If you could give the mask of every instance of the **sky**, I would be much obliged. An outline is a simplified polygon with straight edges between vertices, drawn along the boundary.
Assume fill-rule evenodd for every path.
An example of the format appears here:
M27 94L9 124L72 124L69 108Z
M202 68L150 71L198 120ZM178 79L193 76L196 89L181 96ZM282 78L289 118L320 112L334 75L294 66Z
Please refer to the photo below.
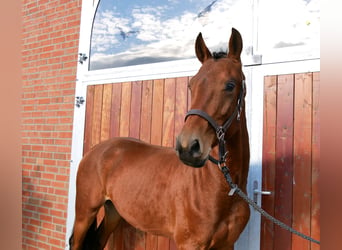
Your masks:
M315 12L318 0L289 0L285 1L273 0L262 0L258 8L258 13L262 18L254 18L252 0L151 0L145 1L101 0L95 17L91 41L90 69L96 69L107 68L191 58L195 58L194 45L198 32L202 32L205 42L211 51L226 50L232 26L237 28L242 35L244 42L244 53L248 54L253 42L253 22L258 21L260 29L259 31L263 38L259 38L260 49L290 47L296 46L311 42L313 34L317 37L317 24L319 28L319 12Z

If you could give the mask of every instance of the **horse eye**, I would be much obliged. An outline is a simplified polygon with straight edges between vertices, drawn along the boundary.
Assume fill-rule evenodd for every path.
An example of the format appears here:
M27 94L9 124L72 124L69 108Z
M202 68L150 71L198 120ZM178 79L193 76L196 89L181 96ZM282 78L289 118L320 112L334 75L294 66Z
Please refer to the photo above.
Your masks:
M230 81L226 83L225 90L229 91L229 92L233 91L234 87L235 89L236 84L234 82Z

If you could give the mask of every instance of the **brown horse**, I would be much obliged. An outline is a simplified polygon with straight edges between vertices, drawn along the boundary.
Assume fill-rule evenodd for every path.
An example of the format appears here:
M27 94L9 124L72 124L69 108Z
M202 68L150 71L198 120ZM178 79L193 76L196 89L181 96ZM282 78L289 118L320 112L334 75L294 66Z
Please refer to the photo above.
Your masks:
M233 29L229 44L229 53L210 53L200 33L195 44L196 54L202 65L199 71L191 80L189 86L191 91L192 109L188 114L182 130L177 138L176 149L151 145L132 138L114 138L100 143L84 156L79 166L76 187L76 210L73 234L70 238L71 249L103 249L110 235L119 223L123 219L139 230L172 238L179 250L231 249L249 220L249 205L235 194L228 196L230 189L218 165L227 164L233 181L245 192L249 165L249 145L244 106L245 84L240 57L242 49L242 38L237 30ZM96 223L96 216L101 206L105 206L105 217L97 228Z

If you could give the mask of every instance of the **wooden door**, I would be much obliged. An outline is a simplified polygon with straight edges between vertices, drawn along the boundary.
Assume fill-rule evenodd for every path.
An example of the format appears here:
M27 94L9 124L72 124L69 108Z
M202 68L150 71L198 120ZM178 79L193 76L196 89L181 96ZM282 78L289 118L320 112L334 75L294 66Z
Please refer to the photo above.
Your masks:
M134 137L153 144L171 147L175 147L175 137L183 125L185 113L187 112L189 95L187 86L188 86L189 77L141 81L107 84L94 85L88 86L87 92L85 134L84 139L84 154L92 147L102 141L112 137L120 136L124 137L127 136ZM124 221L119 227L114 236L112 234L106 249L127 250L169 250L176 249L174 242L164 237L155 236L141 232L132 227ZM98 217L99 222L103 216L103 210Z
M263 165L262 169L263 189L273 193L269 196L263 196L262 200L263 208L278 219L297 230L318 240L320 239L320 208L318 184L319 173L320 149L319 97L320 79L320 72L310 73L281 75L275 76L268 76L264 78L264 118L263 141ZM261 250L315 250L320 249L319 245L311 243L276 226L262 217L261 226Z

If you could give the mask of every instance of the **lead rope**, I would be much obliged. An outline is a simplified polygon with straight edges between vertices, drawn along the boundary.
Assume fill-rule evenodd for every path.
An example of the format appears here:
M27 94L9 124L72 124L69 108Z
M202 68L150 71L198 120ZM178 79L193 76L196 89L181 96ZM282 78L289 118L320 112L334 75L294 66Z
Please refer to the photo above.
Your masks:
M229 170L226 165L220 166L220 164L218 164L218 165L231 189L228 195L231 196L235 193L236 193L244 200L256 210L263 216L272 222L284 229L289 231L294 234L317 244L320 244L320 241L318 241L294 229L282 222L272 216L264 210L259 206L244 193L237 185L237 184L233 183L232 179L230 175Z

